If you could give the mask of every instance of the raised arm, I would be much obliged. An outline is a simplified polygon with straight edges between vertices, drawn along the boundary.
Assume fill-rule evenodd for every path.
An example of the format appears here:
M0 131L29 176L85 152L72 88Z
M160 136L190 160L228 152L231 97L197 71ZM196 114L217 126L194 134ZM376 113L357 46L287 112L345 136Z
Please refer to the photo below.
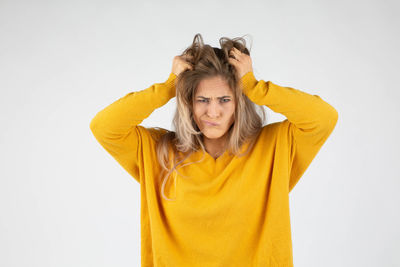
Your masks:
M185 70L191 68L181 57L177 56L174 58L172 70L167 80L162 83L156 83L144 90L129 93L114 102L97 113L90 123L90 129L97 140L106 151L130 174L140 183L142 171L143 154L155 149L156 142L152 136L154 134L159 135L164 133L168 130L162 129L148 128L138 125L156 109L164 105L172 98L176 96L175 85L176 76Z
M287 119L280 123L279 128L280 134L287 136L288 144L290 167L290 175L288 183L288 190L291 191L314 158L333 130L338 120L338 112L329 104L322 99L317 95L312 95L290 87L283 87L273 83L270 81L258 80L254 77L251 58L246 51L240 51L236 48L232 48L229 53L230 57L229 62L234 66L242 87L243 93L253 102L259 105L264 105L276 112L283 114Z
M143 144L152 144L150 129L138 125L156 109L162 106L175 96L175 81L176 75L171 72L167 80L163 83L157 83L144 90L129 93L111 104L97 113L90 123L90 129L97 140L108 153L127 171L140 183L140 178L139 171L142 152L143 148Z
M312 95L290 87L283 87L275 84L270 81L261 80L257 81L252 71L245 74L241 79L244 93L255 103L259 105L265 105L274 111L283 114L287 119L282 122L280 126L281 133L287 135L288 139L290 155L290 169L289 192L291 191L314 158L333 130L338 120L338 113L336 109L317 95Z

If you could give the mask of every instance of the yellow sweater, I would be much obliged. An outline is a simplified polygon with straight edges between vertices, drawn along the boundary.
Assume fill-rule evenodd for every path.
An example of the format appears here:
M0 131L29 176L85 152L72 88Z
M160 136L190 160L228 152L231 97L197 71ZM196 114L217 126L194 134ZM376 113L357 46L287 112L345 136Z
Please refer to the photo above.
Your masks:
M160 194L161 183L158 179L161 169L158 164L155 148L157 138L168 130L161 128L147 128L138 125L157 108L161 107L176 95L175 84L176 75L171 72L169 78L163 83L157 83L144 90L129 93L97 113L90 123L90 129L99 143L128 173L140 183L141 201L141 266L196 267L233 267L262 266L285 267L293 266L291 231L289 211L289 194L329 136L335 127L338 117L337 111L317 95L312 95L293 88L279 86L269 81L257 81L253 73L249 72L242 77L243 91L252 101L259 105L265 105L274 111L282 114L288 119L265 125L257 138L257 142L247 156L240 158L225 153L216 159L206 153L203 161L180 168L179 173L189 178L177 175L170 177L165 189L165 195L177 201L167 201ZM200 160L203 156L203 151L198 151L183 162Z

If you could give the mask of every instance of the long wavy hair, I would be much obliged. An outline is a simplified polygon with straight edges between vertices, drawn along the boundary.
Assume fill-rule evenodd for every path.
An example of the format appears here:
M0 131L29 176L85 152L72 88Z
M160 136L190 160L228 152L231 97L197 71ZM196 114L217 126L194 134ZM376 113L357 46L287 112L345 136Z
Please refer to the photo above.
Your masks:
M193 153L202 150L203 152L203 158L199 161L193 161L180 166L181 167L198 162L204 159L205 153L205 148L202 137L202 133L195 122L193 112L193 107L194 99L198 85L202 80L219 76L226 81L233 93L235 100L235 104L234 121L228 131L226 148L228 153L241 157L247 154L252 148L259 133L266 119L265 110L260 106L252 102L242 91L240 80L237 76L235 67L228 62L229 52L233 47L250 56L250 53L246 46L246 40L242 37L232 38L222 37L219 41L221 48L213 47L204 43L202 37L199 33L194 36L193 42L189 47L184 50L180 56L189 55L186 60L194 67L190 70L188 69L179 74L175 82L177 103L176 110L173 120L173 126L176 131L168 131L161 135L157 142L156 148L158 161L163 170L160 174L164 174L161 188L161 194L164 199L169 200L174 200L167 197L164 192L167 180L174 171L178 172L178 166ZM245 153L240 153L242 146L247 142L249 145ZM174 174L176 191L176 180L178 176ZM179 177L188 178L180 174ZM258 107L260 113L256 112Z

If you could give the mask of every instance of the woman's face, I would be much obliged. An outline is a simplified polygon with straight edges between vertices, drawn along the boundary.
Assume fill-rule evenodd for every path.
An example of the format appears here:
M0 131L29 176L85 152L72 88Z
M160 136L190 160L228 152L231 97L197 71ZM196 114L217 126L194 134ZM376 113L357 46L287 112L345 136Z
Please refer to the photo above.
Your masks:
M195 96L193 105L194 119L199 129L200 129L204 136L210 139L216 139L225 135L234 121L235 101L234 96L226 81L219 76L205 79L199 83ZM207 123L207 121L214 124L217 125L211 125Z

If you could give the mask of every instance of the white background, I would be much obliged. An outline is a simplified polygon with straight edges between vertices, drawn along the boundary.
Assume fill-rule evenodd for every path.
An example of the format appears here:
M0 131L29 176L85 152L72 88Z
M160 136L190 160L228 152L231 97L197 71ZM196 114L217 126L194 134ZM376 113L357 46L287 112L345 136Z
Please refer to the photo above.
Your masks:
M195 1L74 1L0 1L0 163L0 266L58 267L71 266L140 266L140 186L96 141L89 128L90 122L97 112L129 92L141 90L167 79L171 70L173 57L190 45L196 33L201 33L206 43L216 47L220 37L235 37L247 35L256 78L316 94L336 108L340 116L335 129L290 195L294 263L296 267L379 266L400 266L399 165L399 58L399 3L395 1ZM176 103L174 98L143 121L142 126L156 126L172 129L172 119ZM267 108L268 123L285 119Z

